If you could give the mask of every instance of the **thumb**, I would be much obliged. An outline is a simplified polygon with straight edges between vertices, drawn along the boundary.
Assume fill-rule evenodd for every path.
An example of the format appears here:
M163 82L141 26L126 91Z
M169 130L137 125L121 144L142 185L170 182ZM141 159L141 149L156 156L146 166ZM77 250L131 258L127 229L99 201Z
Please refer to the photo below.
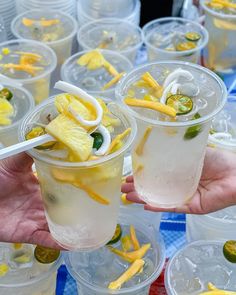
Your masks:
M5 159L0 162L2 167L6 170L12 172L22 172L27 171L32 169L33 159L27 154L25 153L21 153L16 155Z

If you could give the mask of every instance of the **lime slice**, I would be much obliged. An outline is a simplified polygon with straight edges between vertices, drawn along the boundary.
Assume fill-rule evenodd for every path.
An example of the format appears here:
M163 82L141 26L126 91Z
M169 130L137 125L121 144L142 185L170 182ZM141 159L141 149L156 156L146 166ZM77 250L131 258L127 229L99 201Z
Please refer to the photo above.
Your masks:
M176 50L179 51L185 51L190 50L196 48L196 44L192 42L188 42L190 41L186 42L182 42L177 44L176 46Z
M94 148L97 150L102 146L103 142L103 137L100 133L96 132L95 132L90 135L94 138L93 147Z
M185 38L189 41L196 42L201 39L201 35L199 33L195 32L188 32L185 34Z
M122 231L121 226L120 224L117 224L115 232L112 238L107 244L108 245L114 244L118 242L120 239L122 235Z
M0 92L0 98L4 98L8 100L8 101L11 100L11 99L13 96L12 92L8 89L7 88L3 88Z
M57 260L60 255L60 250L58 250L41 246L37 245L39 246L36 246L34 252L34 256L38 262L45 264L48 264L53 262Z
M187 140L193 139L195 137L201 132L201 127L202 129L201 125L197 124L197 125L192 126L187 129L184 135L184 139ZM192 120L195 120L200 118L201 117L199 113L197 113L193 116Z
M188 113L192 110L193 106L193 102L191 98L187 96L180 94L175 94L177 95L172 95L167 98L166 104L171 107L175 109L176 111L176 115L183 115Z
M234 240L230 240L226 242L225 243L223 247L223 253L225 257L228 261L232 263L236 263L236 241Z
M37 126L33 128L32 127L31 131L28 132L25 137L26 139L27 140L35 138L42 135L46 134L46 132L44 128L40 126ZM35 147L36 149L43 150L52 148L55 144L55 142L53 141L46 143L39 146Z

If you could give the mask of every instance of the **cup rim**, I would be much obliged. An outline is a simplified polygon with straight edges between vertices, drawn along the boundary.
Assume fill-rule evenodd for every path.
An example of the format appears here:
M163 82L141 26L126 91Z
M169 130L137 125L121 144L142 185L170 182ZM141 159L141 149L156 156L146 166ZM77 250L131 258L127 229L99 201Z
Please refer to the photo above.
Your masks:
M65 68L72 62L74 62L75 59L77 59L84 54L94 50L96 49L91 49L93 50L87 50L81 51L71 56L62 64L61 68L60 73L62 80L67 82L73 84L66 76L64 72L65 72ZM130 60L125 56L118 52L110 50L103 49L99 49L100 52L103 53L113 56L115 56L120 57L118 58L122 60L131 68L126 71L126 72L130 72L133 68L133 66ZM105 96L112 93L116 87L116 85L106 90L102 90L100 89L91 91L89 90L85 90L92 95L103 95ZM126 75L125 73L124 76Z
M208 7L207 6L205 2L207 1L205 0L200 0L200 4L203 9L204 10L210 14L214 16L219 18L224 19L227 21L234 20L236 19L236 15L227 14L221 13L219 13L213 10ZM227 18L229 19L226 19Z
M130 292L134 292L140 290L138 289L144 288L153 283L160 275L164 267L166 258L165 251L165 247L163 239L159 232L157 236L154 227L145 225L145 219L140 220L134 222L145 227L145 236L148 236L152 245L155 245L155 252L159 252L159 261L158 261L155 269L150 277L141 283L137 285L127 288L116 290L109 290L109 294L126 294ZM78 279L78 282L83 282L83 285L92 290L102 292L102 294L106 294L108 291L108 289L103 287L95 286L79 276L74 270L72 265L71 265L69 257L69 253L65 253L64 257L67 268L69 272L74 278ZM128 214L121 213L119 217L128 216ZM130 221L128 220L122 224L130 225ZM134 220L130 216L129 219ZM139 231L143 232L143 228Z
M96 48L89 47L86 43L85 43L83 39L81 39L82 32L84 31L91 26L99 24L107 23L110 24L115 23L113 24L120 23L125 24L130 27L132 27L132 29L137 31L139 36L139 42L130 48L128 49L117 51L119 50L113 50L122 54L126 54L134 50L136 50L142 46L144 40L143 37L143 32L141 28L137 25L134 24L130 22L125 19L122 19L110 17L108 18L101 18L96 20L90 21L89 22L82 25L79 29L77 33L77 42L84 48L86 48L86 50L92 50Z
M15 127L21 123L25 116L31 112L35 105L35 101L32 95L28 90L23 87L20 87L13 84L7 83L3 82L5 83L0 83L4 86L14 88L24 93L26 96L29 103L29 107L26 113L20 119L16 121L12 124L7 126L1 126L0 129L0 135L3 131L5 134L5 132L15 128Z
M38 276L34 278L29 281L21 283L15 284L4 284L0 283L0 288L16 288L27 287L36 283L42 281L47 278L48 278L50 272L51 273L52 273L57 270L62 263L62 252L59 257L51 266L48 270L43 272Z
M78 25L74 17L73 18L70 14L60 11L61 10L47 9L47 12L61 15L61 16L65 17L70 20L73 27L73 29L69 34L69 35L60 39L54 41L46 42L41 42L45 44L46 44L50 46L60 43L61 43L68 40L67 39L73 38L76 34L78 27ZM30 13L38 12L42 12L43 14L44 10L42 9L30 9L18 15L12 20L11 25L11 30L14 36L19 39L23 39L37 41L37 40L32 39L21 36L18 31L19 27L16 28L16 26L19 20Z
M50 58L51 62L48 69L46 71L35 77L26 78L22 79L18 78L12 78L2 74L3 76L13 80L15 81L19 81L20 83L27 84L38 80L52 73L55 69L57 65L57 57L54 51L47 45L41 42L35 41L36 40L22 39L15 39L13 40L7 41L0 43L0 46L3 47L8 47L9 45L13 45L14 43L23 44L33 44L38 46L42 48L40 50L49 52L51 56Z
M61 161L48 158L43 155L36 152L32 149L27 152L30 156L37 160L41 161L48 164L54 165L59 167L76 168L82 168L96 166L102 163L105 163L119 156L124 153L132 146L137 130L137 126L135 120L130 115L123 111L123 109L119 107L119 105L113 102L109 103L116 106L117 106L122 113L126 118L130 125L131 132L127 140L123 146L117 151L109 155L104 156L99 159L90 161L80 162L75 162ZM35 107L32 112L31 112L25 116L18 130L19 141L25 141L25 130L31 117L42 110L46 108L46 106L54 104L54 99L56 96L55 94Z
M225 85L220 77L215 74L215 73L204 67L199 65L187 62L182 61L168 60L169 61L154 62L145 64L135 68L122 78L118 84L115 90L115 95L118 102L121 106L137 120L144 121L151 124L155 126L176 127L184 127L191 126L203 123L208 121L217 114L221 111L225 104L227 97L227 90ZM148 68L152 66L173 65L171 64L179 65L181 68L181 65L188 66L195 69L201 70L209 76L215 79L221 89L222 93L222 99L218 106L211 112L207 115L195 120L191 120L183 122L168 122L150 119L143 116L133 110L123 102L123 98L122 91L127 80L131 77L136 73L143 71L144 72L148 71Z
M201 51L207 44L209 40L209 34L207 30L200 24L199 23L185 18L177 17L165 17L157 19L156 19L147 23L143 28L142 30L143 30L144 43L148 46L153 50L158 51L164 53L170 57L189 55L196 52L197 51ZM181 51L167 51L167 50L156 47L150 43L147 39L146 34L147 36L146 31L151 25L167 21L176 21L174 20L179 21L185 23L185 22L190 23L198 27L201 31L203 35L203 41L200 45L195 48L189 50Z

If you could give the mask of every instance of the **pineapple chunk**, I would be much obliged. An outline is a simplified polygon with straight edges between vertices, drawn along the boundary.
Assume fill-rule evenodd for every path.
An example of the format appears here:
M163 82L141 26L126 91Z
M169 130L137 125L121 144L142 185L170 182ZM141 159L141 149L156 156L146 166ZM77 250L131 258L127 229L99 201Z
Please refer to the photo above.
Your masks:
M5 98L1 98L0 101L0 125L10 125L12 122L10 118L10 116L12 116L14 112L14 109L10 102L6 99Z
M60 114L52 121L46 126L46 131L54 137L60 142L64 144L69 150L73 159L76 161L86 161L89 157L92 152L93 142L93 138L87 133L85 129L81 127L72 119L68 117L63 114Z

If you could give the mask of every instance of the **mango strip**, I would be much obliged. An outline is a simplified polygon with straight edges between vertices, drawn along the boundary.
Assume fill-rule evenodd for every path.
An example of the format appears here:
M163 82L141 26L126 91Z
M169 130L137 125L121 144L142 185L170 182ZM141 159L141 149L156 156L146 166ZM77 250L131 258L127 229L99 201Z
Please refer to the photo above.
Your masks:
M212 283L208 283L208 290L210 291L203 292L198 295L236 295L236 292L224 290L221 290L215 287Z
M14 249L17 250L21 249L22 247L22 243L14 243L13 246Z
M140 259L144 256L151 246L151 244L149 243L141 246L140 249L130 252L125 252L118 249L114 248L110 246L108 247L111 251L112 252L117 255L121 257L122 259L131 263L138 259Z
M20 55L22 55L30 57L35 59L40 60L42 59L42 56L36 53L28 52L20 51L16 51L13 53Z
M130 225L130 235L134 250L138 250L140 249L140 245L139 242L137 238L135 229L133 225Z
M12 69L20 71L24 71L32 75L35 75L35 72L38 71L43 70L43 68L41 67L37 67L27 64L17 64L10 63L6 64L0 64L0 67L2 67L6 69Z
M91 70L95 70L104 66L105 60L105 59L101 53L97 50L92 50L94 51L90 51L81 56L77 61L77 65L78 64L81 66L85 66L89 69Z
M219 19L214 18L213 20L215 27L222 29L229 30L236 30L236 24L228 21L226 21Z
M105 90L109 88L118 82L124 74L124 72L120 73L107 83L104 85L102 89Z
M112 141L108 150L106 154L109 154L113 152L113 150L118 143L128 135L130 134L131 130L131 128L127 128L124 132L116 136Z
M7 264L3 263L1 264L0 265L0 277L5 276L9 270L9 266Z
M163 87L158 84L158 83L152 76L149 72L147 72L143 74L141 78L152 88L156 90L157 97L161 97L163 91Z
M147 127L142 138L135 151L138 156L141 156L143 154L144 148L145 145L149 137L152 130L152 127L150 126L148 127Z
M236 9L236 3L233 3L226 0L213 0L212 3L215 3L223 5L225 7L232 8Z
M135 167L134 172L134 174L138 174L144 169L144 165L140 164L139 164Z
M110 201L104 197L103 197L97 193L95 192L89 187L78 180L75 181L77 182L73 182L72 185L74 185L74 186L79 188L79 189L83 190L87 193L89 197L98 203L102 204L103 205L109 205L110 203Z
M120 289L123 284L129 280L134 276L141 270L144 265L144 260L140 259L136 259L132 264L118 279L110 283L108 287L109 289L114 290Z
M104 65L105 69L113 76L115 77L119 75L118 71L113 67L115 66L112 66L109 62L105 60Z
M23 18L22 21L23 25L27 26L27 27L31 26L35 24L39 24L44 27L48 27L59 23L61 21L58 19L47 20L42 18L41 20L36 20L25 18Z
M133 203L133 202L127 200L126 195L125 193L121 195L121 200L124 205L129 205Z
M131 239L129 235L126 235L121 238L121 243L123 251L128 252L126 251L130 251L133 247Z
M174 117L176 116L176 110L173 108L159 102L144 101L144 100L132 98L126 98L124 101L127 105L132 106L146 108L154 110L160 112L169 116Z

